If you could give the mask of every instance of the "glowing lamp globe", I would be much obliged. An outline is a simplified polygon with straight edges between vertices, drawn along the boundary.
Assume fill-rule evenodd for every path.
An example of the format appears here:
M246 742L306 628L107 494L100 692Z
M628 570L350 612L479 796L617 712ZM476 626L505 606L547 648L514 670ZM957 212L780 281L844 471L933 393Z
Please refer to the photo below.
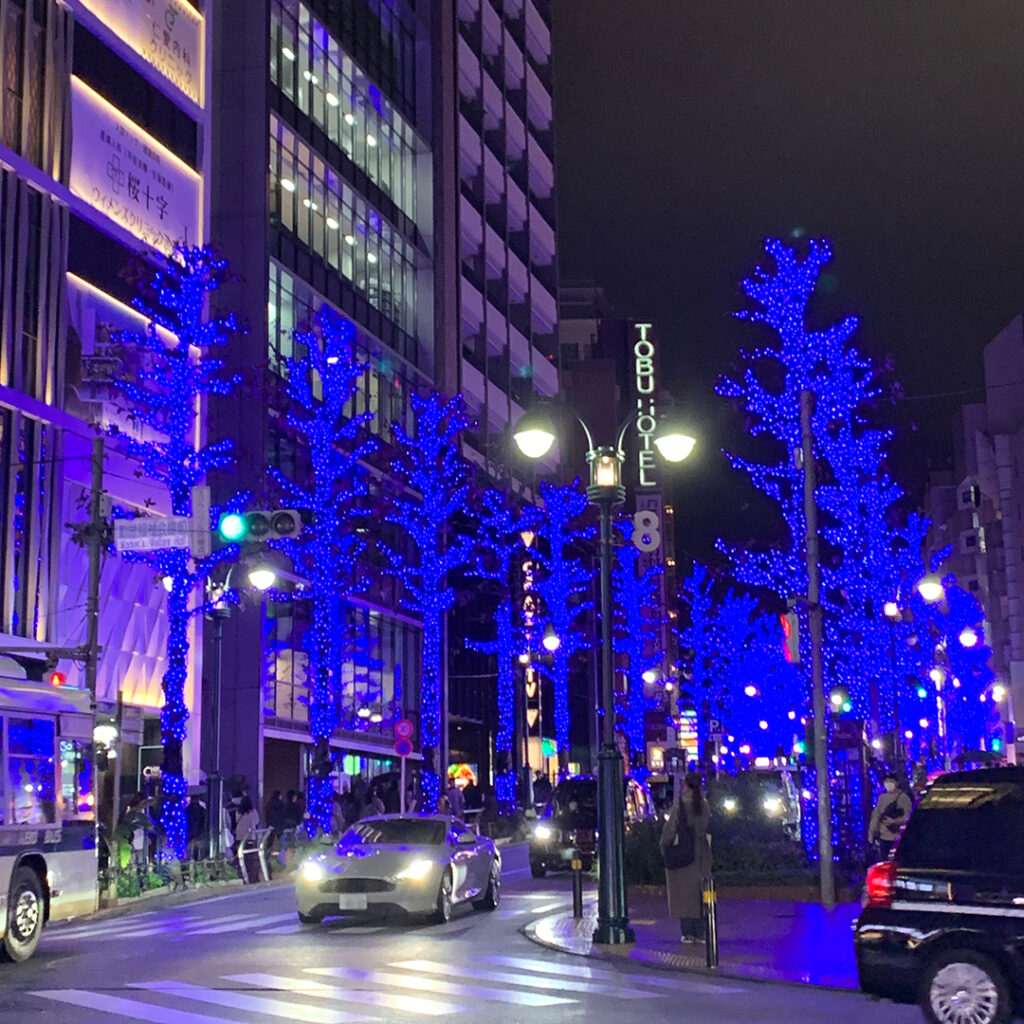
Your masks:
M263 566L252 569L248 574L249 581L253 587L262 592L273 586L277 579L275 571L268 567Z
M685 460L692 452L696 444L696 439L677 417L671 416L662 421L654 437L654 444L662 458L671 463L679 463Z
M533 459L541 458L550 451L556 438L556 428L550 413L542 407L537 407L524 413L516 425L512 438L524 456Z
M944 587L940 579L934 575L927 575L921 579L917 585L918 592L925 601L929 603L935 603L941 600L945 595Z
M883 610L886 617L892 619L900 618L900 610L898 604L894 601L889 601L884 604Z
M551 653L557 651L560 646L561 642L559 637L550 623L546 628L542 641L544 648Z
M959 640L961 645L966 648L973 648L978 642L978 634L970 627L966 627L959 635Z

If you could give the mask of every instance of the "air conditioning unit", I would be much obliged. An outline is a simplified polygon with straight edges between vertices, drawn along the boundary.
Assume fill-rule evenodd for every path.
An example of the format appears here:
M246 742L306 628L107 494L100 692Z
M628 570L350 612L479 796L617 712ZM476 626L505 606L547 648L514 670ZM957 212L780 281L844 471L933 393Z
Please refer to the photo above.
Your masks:
M966 478L957 489L958 501L958 509L965 510L980 507L981 501L981 490L977 483L971 478Z

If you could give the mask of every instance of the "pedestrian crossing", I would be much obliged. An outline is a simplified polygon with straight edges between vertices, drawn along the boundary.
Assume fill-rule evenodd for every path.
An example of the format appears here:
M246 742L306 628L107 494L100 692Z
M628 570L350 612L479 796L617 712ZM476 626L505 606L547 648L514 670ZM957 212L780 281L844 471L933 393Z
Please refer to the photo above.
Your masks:
M159 936L174 940L187 937L239 933L274 936L295 934L309 929L299 923L294 911L272 914L236 912L213 917L186 912L165 914L150 911L125 917L56 928L46 932L44 942L59 939L88 939L92 941L121 941ZM544 914L568 906L563 899L553 903L549 893L507 896L497 917L506 918ZM346 934L368 934L382 930L385 925L346 926Z
M55 929L46 933L46 940L63 939L99 941L129 940L158 936L170 939L227 934L234 932L263 935L278 935L295 933L301 930L294 911L273 914L235 913L212 917L186 913L165 915L135 914L128 918L121 918Z
M283 1020L305 1024L349 1024L400 1019L431 1018L481 1012L500 1005L534 1011L546 1008L574 1009L590 996L632 1003L681 998L688 993L727 995L741 989L713 982L634 973L521 956L484 956L460 965L426 959L400 959L373 969L350 967L310 967L289 974L278 969L222 975L208 986L191 981L161 980L138 982L119 989L43 989L28 993L43 1001L77 1007L79 1015L89 1010L105 1021L125 1018L143 1024L267 1024Z

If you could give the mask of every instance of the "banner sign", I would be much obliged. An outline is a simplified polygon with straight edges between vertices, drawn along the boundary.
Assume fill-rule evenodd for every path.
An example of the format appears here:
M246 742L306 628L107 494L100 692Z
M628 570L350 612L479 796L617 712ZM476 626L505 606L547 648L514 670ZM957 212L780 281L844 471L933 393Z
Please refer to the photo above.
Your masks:
M70 182L71 192L105 214L148 245L168 254L176 243L202 244L200 225L200 176L79 79L71 77L73 139Z
M79 0L82 6L93 14L183 93L200 106L203 102L203 18L187 0Z
M649 332L653 325L649 323L637 323L635 327L638 335L633 347L634 369L634 386L636 395L637 415L636 426L639 442L638 465L638 487L655 486L654 473L654 451L653 440L657 427L655 407L655 374L654 361L655 347Z

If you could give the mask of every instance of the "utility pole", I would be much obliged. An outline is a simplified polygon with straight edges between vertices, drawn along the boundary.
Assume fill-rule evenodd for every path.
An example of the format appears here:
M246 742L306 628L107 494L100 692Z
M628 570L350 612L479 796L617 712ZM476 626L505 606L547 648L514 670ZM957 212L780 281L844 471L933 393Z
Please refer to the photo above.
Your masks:
M92 444L91 479L87 541L89 565L86 611L87 627L85 676L93 713L96 709L99 647L99 598L102 548L104 541L105 525L102 513L104 462L104 439L101 435L94 438Z
M816 772L821 903L829 910L835 906L835 891L831 823L831 803L826 712L823 673L823 637L820 592L817 511L815 495L816 480L811 419L815 396L808 388L800 392L800 412L806 530L807 601L811 649L811 678L814 726L814 756Z

